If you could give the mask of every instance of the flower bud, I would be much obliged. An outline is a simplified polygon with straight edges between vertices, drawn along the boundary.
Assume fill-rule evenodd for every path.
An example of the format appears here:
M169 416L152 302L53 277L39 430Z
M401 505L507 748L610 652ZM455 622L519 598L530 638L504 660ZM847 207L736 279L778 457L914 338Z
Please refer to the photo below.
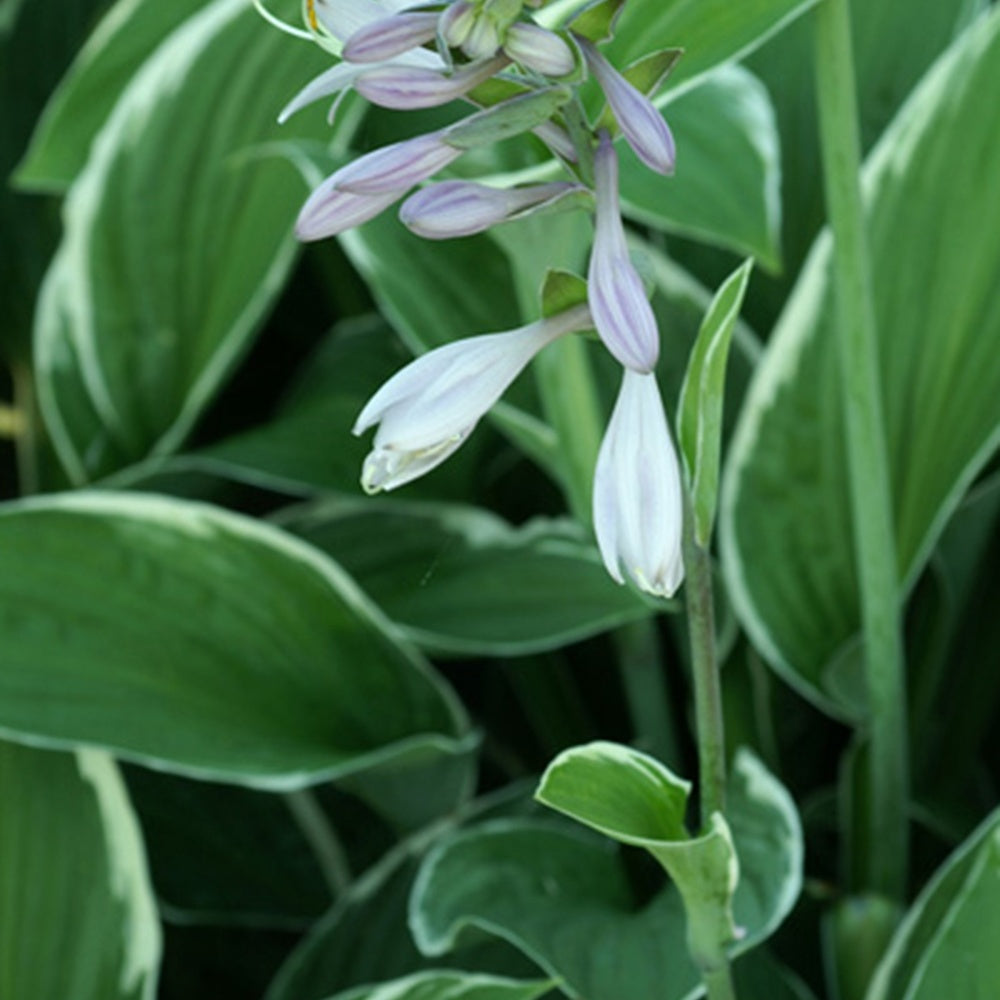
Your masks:
M462 51L471 59L475 60L488 58L496 54L501 44L500 34L496 24L492 18L484 13L479 13L475 18L469 31L461 46Z
M589 67L599 82L624 137L641 161L652 170L668 176L674 172L676 152L673 136L664 118L650 100L636 88L605 59L591 42L578 37L577 40L583 51Z
M659 350L659 338L655 319L641 279L630 259L619 209L617 155L606 131L602 130L595 158L595 186L596 208L595 233L588 271L588 297L598 333L610 352L625 366L640 372L649 372L656 366Z
M364 155L337 171L331 179L337 188L359 194L380 194L395 191L399 195L447 166L461 155L463 151L444 142L440 133L430 133L384 147Z
M505 55L496 58L469 64L449 75L417 67L387 65L366 71L355 79L354 88L364 98L381 107L400 110L412 110L438 106L457 99L492 76L509 62Z
M332 183L335 177L331 177L313 191L301 210L295 228L295 237L304 242L315 241L336 235L370 220L380 214L402 196L402 192L392 191L380 194L357 194L339 189Z
M351 62L362 63L382 62L402 53L431 41L436 36L439 15L432 12L404 12L368 23L352 34L344 45L343 58Z
M529 209L555 199L574 189L583 190L570 183L561 182L518 188L499 189L473 182L454 180L430 185L410 196L400 209L400 218L407 227L419 236L430 239L442 239L472 235L484 231Z
M557 34L534 24L523 22L516 22L509 27L504 40L503 49L511 59L527 69L548 77L560 77L571 73L577 64L572 50L567 42Z
M458 0L443 10L439 16L438 31L445 42L450 48L460 48L467 38L476 20L477 13L471 4L462 0Z

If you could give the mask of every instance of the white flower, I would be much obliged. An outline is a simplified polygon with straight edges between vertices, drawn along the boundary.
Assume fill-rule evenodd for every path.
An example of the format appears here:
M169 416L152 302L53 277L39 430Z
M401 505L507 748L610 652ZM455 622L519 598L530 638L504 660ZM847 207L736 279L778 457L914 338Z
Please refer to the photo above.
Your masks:
M372 450L365 461L360 482L367 493L392 489L412 480L439 465L463 443L480 420L538 351L560 335L590 326L589 312L585 306L578 306L559 314L512 331L477 336L453 342L422 355L395 375L379 389L360 413L352 432L357 436L378 423Z
M601 554L610 575L621 584L626 574L645 592L669 598L683 580L682 531L683 506L680 473L655 376L625 369L621 390L600 450L595 475L593 502L594 526Z

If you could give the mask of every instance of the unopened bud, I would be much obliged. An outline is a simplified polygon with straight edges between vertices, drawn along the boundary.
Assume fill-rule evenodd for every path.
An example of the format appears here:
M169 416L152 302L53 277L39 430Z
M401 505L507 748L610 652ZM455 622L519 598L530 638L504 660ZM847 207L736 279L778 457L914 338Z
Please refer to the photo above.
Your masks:
M499 30L493 19L484 13L480 13L476 17L468 34L461 46L462 51L471 59L484 59L493 56L499 50L501 42Z
M418 235L430 239L442 239L466 236L484 231L517 215L558 198L577 187L571 183L559 182L518 188L500 189L474 182L460 181L445 181L428 186L412 195L401 205L399 216L406 226Z
M363 63L382 62L432 40L437 32L439 15L432 12L405 12L368 23L352 34L345 43L342 57L350 62Z
M438 24L438 31L448 46L452 48L460 48L468 37L477 17L476 11L470 3L460 0L447 7L440 14Z
M439 106L458 98L502 69L509 61L505 55L492 59L466 65L451 75L417 67L399 66L385 66L366 71L355 79L354 88L362 97L379 106L399 110L411 110Z
M555 33L536 25L523 22L519 22L510 26L505 37L503 48L510 58L525 68L549 77L559 77L568 75L576 68L576 61L572 50L565 40Z
M461 155L463 150L443 142L442 133L431 133L393 144L371 152L350 163L334 174L330 181L339 189L359 194L380 194L395 191L400 194L447 166Z

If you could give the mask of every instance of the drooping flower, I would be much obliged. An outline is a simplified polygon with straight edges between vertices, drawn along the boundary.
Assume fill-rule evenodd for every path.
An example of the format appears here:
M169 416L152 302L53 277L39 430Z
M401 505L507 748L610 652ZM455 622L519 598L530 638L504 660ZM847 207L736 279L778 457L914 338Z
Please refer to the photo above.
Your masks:
M682 529L683 507L680 472L655 376L626 369L620 392L600 450L594 479L593 520L599 547L608 573L621 584L627 575L645 592L664 597L672 596L683 580Z
M352 432L357 436L378 423L372 450L364 462L361 484L368 493L392 489L413 480L440 464L464 442L480 420L538 351L561 335L590 326L590 317L586 306L579 306L512 331L472 337L450 343L424 354L397 373L378 390L360 413Z
M401 12L363 25L348 37L343 47L343 58L353 63L371 63L384 62L432 40L436 35L440 16L434 12Z
M597 331L610 352L626 367L642 372L649 372L656 366L659 350L659 338L655 319L641 279L630 259L619 208L617 155L607 132L602 131L595 157L595 185L596 211L595 232L588 272L588 296Z
M399 217L408 228L419 236L429 239L444 239L471 235L482 232L527 210L555 200L575 190L584 190L578 186L567 182L560 182L502 189L471 181L451 180L429 185L409 197L400 208Z
M635 87L605 59L594 44L578 36L577 41L584 53L588 66L598 80L626 140L643 163L651 169L665 175L674 173L676 149L672 134L664 118L650 100Z

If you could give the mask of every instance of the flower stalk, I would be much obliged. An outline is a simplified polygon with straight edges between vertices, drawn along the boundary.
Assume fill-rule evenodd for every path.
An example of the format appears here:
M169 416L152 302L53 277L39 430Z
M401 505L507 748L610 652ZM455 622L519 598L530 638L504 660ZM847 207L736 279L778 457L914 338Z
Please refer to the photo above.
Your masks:
M854 531L854 546L861 603L865 670L871 738L868 844L859 855L871 859L865 887L900 901L905 894L908 848L907 815L908 775L905 680L900 617L900 599L892 505L881 396L873 286L859 178L860 147L848 0L826 0L816 11L816 77L822 158L828 215L834 238L833 273L837 317L836 328Z

